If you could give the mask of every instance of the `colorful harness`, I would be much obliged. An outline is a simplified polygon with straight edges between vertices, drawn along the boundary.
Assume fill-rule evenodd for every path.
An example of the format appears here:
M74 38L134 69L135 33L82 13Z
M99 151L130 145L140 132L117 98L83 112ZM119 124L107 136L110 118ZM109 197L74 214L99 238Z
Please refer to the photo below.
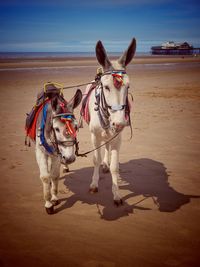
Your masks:
M43 146L47 153L52 154L56 153L60 154L59 150L58 145L65 145L69 146L76 145L76 153L78 153L78 143L76 137L77 123L73 114L68 112L65 108L65 102L61 89L56 87L54 83L48 83L44 85L44 89L38 96L36 104L28 115L26 121L25 129L26 133L25 145L27 145L27 137L34 141L36 140L36 131L37 123L40 113L41 115L41 119L40 126L38 129L38 136L40 139L40 145ZM63 112L59 114L53 116L51 119L59 118L65 125L66 130L66 134L71 136L72 140L65 141L61 141L57 140L55 132L53 128L52 129L54 137L54 141L51 141L51 144L48 143L45 136L45 127L47 120L47 116L49 104L53 97L58 97ZM28 144L30 147L30 139ZM56 83L57 87L60 85ZM51 88L48 87L51 86Z
M123 74L127 74L126 73L125 71L112 71L113 80L114 86L118 89L120 89L123 84Z
M44 106L48 101L49 103L49 100L47 100L43 103L41 104L37 107L37 111L36 108L36 106L34 107L33 108L27 117L25 128L27 138L28 136L31 140L35 141L36 137L36 130L37 122L39 115L41 112ZM30 122L29 117L32 117Z
M111 106L107 104L104 93L103 87L101 82L101 78L102 76L111 74L113 78L113 81L115 88L119 90L123 84L123 76L127 72L123 70L119 70L115 71L116 70L108 71L103 73L101 69L99 69L97 75L95 79L95 83L92 84L88 92L86 92L86 96L84 98L82 103L81 114L81 115L88 125L90 121L89 108L89 102L90 96L92 91L95 90L96 106L95 111L97 111L100 122L103 129L108 129L110 126L109 119L110 115L109 110L113 112L125 109L125 117L129 124L130 126L130 113L131 105L127 95L125 104L124 105L120 105L116 104Z
M45 128L47 116L48 103L46 103L43 108L42 113L42 117L40 127L39 129L40 133L40 145L42 145L49 154L53 154L55 152L55 148L54 147L49 145L46 140L45 135Z

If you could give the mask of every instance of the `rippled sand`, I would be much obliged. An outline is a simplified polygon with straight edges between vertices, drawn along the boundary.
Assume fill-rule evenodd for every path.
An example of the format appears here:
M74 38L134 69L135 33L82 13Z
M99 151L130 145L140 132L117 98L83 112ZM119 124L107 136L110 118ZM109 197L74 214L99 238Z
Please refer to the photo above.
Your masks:
M154 58L136 58L127 70L131 80L130 92L134 95L134 103L131 115L134 133L133 139L129 141L130 129L125 129L120 155L120 188L125 204L117 209L113 204L112 199L110 174L101 174L98 194L90 195L88 190L92 174L92 154L85 158L78 158L74 164L70 166L71 173L61 175L59 186L59 196L63 202L57 207L57 213L51 217L46 214L43 205L43 195L34 153L34 145L30 148L24 148L24 127L25 115L34 104L37 93L46 81L58 81L66 86L89 82L94 78L98 64L95 59L85 58L58 60L45 60L0 62L0 115L0 135L1 191L0 196L1 204L0 266L85 266L89 267L128 266L140 266L145 267L154 266L198 266L199 262L200 188L200 142L199 138L200 126L200 58ZM84 123L84 128L79 131L80 152L83 152L91 148L88 126ZM64 91L66 99L72 98L75 88ZM79 117L79 108L75 114Z

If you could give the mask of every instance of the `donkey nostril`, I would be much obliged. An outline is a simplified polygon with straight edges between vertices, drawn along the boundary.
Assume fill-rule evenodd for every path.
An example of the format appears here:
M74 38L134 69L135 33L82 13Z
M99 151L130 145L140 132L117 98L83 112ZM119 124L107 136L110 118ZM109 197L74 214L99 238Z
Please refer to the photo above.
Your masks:
M65 156L63 156L62 157L65 161Z
M115 126L117 129L121 129L125 126L121 123L116 123Z

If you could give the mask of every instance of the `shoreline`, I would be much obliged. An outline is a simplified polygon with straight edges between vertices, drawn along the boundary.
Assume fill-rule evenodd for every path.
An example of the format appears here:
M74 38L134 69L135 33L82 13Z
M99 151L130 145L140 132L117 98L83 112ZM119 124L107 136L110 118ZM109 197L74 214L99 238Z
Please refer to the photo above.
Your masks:
M63 57L61 58L57 57L53 58L51 57L41 58L10 58L6 59L0 58L0 69L27 68L35 68L50 67L48 68L55 67L72 67L77 66L81 67L86 66L98 66L98 63L96 57ZM143 64L164 64L177 63L181 64L186 63L200 63L200 57L188 56L136 56L133 60L130 66L134 65ZM111 57L111 60L115 60L119 57Z

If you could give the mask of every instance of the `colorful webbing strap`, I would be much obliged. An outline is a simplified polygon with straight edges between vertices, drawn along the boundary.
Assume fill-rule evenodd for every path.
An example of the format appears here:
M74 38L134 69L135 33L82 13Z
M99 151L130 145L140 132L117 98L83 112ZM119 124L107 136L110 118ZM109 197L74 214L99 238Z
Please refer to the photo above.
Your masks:
M41 126L40 139L41 145L45 148L48 153L53 154L55 150L54 149L53 147L49 145L46 141L45 134L45 127L47 115L48 103L43 107L42 114L43 114L41 122Z
M74 116L72 115L65 115L63 114L60 119L61 119L61 121L65 123L66 128L67 132L68 133L70 134L72 138L76 138L76 131L72 124L73 119L74 121Z
M118 89L120 89L123 84L123 74L127 73L124 71L112 71L113 80L114 86Z

